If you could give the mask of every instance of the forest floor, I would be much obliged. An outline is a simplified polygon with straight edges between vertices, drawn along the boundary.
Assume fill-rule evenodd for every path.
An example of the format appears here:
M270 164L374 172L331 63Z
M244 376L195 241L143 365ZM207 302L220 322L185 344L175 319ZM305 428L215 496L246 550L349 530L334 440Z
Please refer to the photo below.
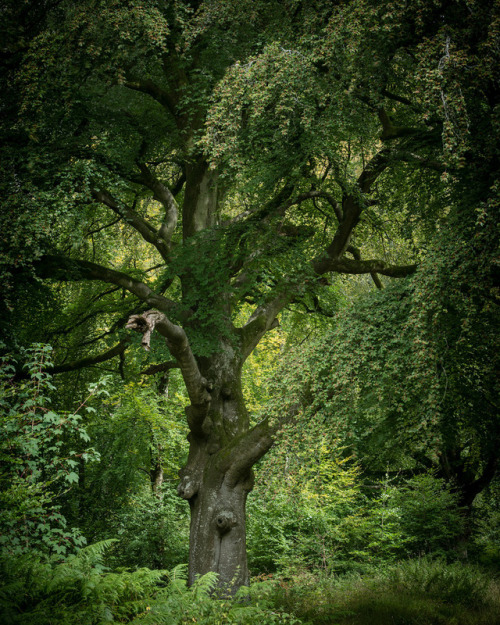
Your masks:
M500 580L468 566L455 565L450 568L430 563L404 563L386 572L365 576L344 576L337 579L305 577L277 582L274 598L275 605L280 609L297 617L303 624L320 625L500 625Z

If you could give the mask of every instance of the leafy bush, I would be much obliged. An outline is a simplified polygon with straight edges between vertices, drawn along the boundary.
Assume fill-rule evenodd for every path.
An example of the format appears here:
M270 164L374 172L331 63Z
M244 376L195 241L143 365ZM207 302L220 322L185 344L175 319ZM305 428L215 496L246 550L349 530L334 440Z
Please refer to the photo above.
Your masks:
M457 493L452 492L442 479L436 478L428 474L422 474L408 480L402 485L393 489L392 496L393 505L400 509L400 520L401 528L406 538L405 549L410 555L420 555L431 553L435 556L448 553L453 549L458 538L463 534L464 524L464 518L460 511Z
M79 480L79 470L86 461L99 457L93 448L82 449L82 445L90 440L78 411L66 414L59 414L50 409L49 392L55 389L46 370L50 365L51 346L37 344L25 351L28 379L13 384L15 369L12 359L4 357L0 363L0 421L1 433L0 450L2 462L0 466L0 551L15 554L35 551L62 554L85 543L85 539L77 529L68 528L65 516L61 512L60 500Z

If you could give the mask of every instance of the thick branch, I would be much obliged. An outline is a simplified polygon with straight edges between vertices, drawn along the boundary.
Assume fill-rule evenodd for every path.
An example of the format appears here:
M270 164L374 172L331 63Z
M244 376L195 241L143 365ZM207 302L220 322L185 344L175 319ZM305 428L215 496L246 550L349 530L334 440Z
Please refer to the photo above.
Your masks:
M226 452L223 457L227 465L220 468L224 471L227 470L227 477L230 484L235 484L239 481L246 478L248 472L255 464L258 460L262 458L273 445L276 428L270 426L267 418L254 427L247 433L235 440L228 454Z
M124 86L130 89L144 93L150 96L163 106L177 121L176 108L176 104L173 97L166 91L157 86L151 79L136 80L132 79L125 83Z
M371 186L387 167L389 163L390 150L386 148L383 149L371 158L358 178L357 183L359 188L362 193L367 193L371 191Z
M265 418L248 432L237 438L232 444L229 453L225 453L223 457L227 465L220 468L228 471L227 475L230 482L236 484L240 479L245 479L250 469L264 456L274 443L276 435L284 426L295 420L300 413L301 407L299 403L290 407L287 412L271 424L269 418Z
M481 475L471 483L464 487L462 497L462 503L467 506L471 506L476 496L488 486L495 476L498 470L499 459L497 454L493 454L489 459Z
M265 333L279 325L277 318L278 313L289 303L292 301L293 297L291 293L283 293L266 304L258 307L251 316L245 325L239 329L242 345L242 355L243 361L250 355Z
M347 251L351 253L353 256L355 260L361 260L361 255L359 251L355 246L349 245L347 249ZM371 276L374 283L378 289L382 289L383 285L378 276L376 272L371 272Z
M64 257L47 255L43 257L33 265L38 277L64 281L97 280L117 285L127 290L148 304L166 312L171 312L179 307L176 303L154 292L145 284L132 278L126 274L97 264L89 261L69 259Z
M211 397L207 389L208 385L207 381L200 373L196 360L192 351L186 334L183 328L174 324L162 313L155 310L150 310L138 315L131 316L126 327L143 334L142 345L149 352L151 336L155 329L163 336L170 351L180 368L193 409L190 413L197 423L189 423L191 429L198 427L205 417Z
M161 234L161 230L157 233L152 225L131 208L124 204L120 205L110 193L104 190L93 191L93 196L101 203L109 207L140 233L144 240L154 245L163 258L167 260L169 255L169 248L168 243Z
M177 225L178 217L178 206L170 189L156 178L145 164L138 164L141 174L141 182L153 192L153 196L157 201L161 202L165 209L165 216L162 225L157 233L169 248L171 244L171 239Z
M387 98L401 103L406 105L416 112L420 112L421 108L415 105L412 101L405 97L388 91L386 88L383 88L381 92L383 96L387 97Z

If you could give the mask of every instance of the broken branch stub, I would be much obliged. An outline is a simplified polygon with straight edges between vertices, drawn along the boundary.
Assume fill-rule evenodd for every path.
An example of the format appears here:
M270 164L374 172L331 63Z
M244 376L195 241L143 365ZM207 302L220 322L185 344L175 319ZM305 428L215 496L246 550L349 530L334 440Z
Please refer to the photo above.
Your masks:
M132 315L129 319L126 325L126 329L131 329L140 333L143 335L141 343L146 351L150 351L150 346L151 336L154 330L156 324L159 319L159 314L154 311L148 311L142 314Z

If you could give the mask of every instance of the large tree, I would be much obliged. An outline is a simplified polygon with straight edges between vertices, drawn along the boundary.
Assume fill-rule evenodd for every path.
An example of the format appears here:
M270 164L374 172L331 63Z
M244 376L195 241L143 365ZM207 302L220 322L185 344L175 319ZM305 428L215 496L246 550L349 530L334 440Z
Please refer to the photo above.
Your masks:
M285 309L297 306L324 313L339 275L367 275L379 289L385 277L402 277L414 272L426 231L446 204L441 174L461 165L443 157L442 138L462 141L462 94L450 69L461 46L445 35L450 22L479 20L462 4L417 2L410 10L395 2L183 2L176 0L87 1L78 3L60 1L49 7L41 33L32 39L11 82L22 102L17 123L29 148L28 162L10 158L9 183L21 223L38 243L20 264L29 264L36 278L17 275L20 284L34 285L39 279L71 285L60 292L67 298L84 297L87 306L68 313L57 337L77 337L82 346L73 361L58 364L56 372L91 365L127 352L128 337L100 352L98 339L107 339L125 326L139 332L159 369L180 368L191 404L186 408L190 448L187 464L181 470L178 492L191 507L190 580L210 570L219 572L221 584L235 588L249 582L245 550L245 502L253 484L252 466L269 450L284 419L253 421L245 406L241 380L244 363ZM90 338L79 333L91 317L100 331ZM28 323L26 313L9 306Z

